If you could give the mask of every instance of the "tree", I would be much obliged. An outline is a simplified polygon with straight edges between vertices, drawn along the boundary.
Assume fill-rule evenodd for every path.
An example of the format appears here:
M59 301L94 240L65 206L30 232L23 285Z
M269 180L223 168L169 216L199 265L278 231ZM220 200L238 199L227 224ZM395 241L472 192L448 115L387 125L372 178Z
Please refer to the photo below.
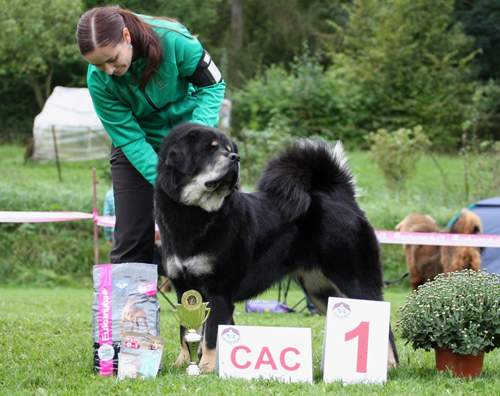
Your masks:
M26 0L0 0L0 8L2 12L0 16L0 68L0 75L14 78L27 84L31 87L40 109L42 109L46 99L52 92L54 72L58 66L73 64L81 59L76 43L75 34L76 25L82 13L82 3L78 0L39 0L34 2Z
M146 2L142 0L120 0L120 6L135 12L156 16L167 16L176 18L194 34L198 35L201 43L209 51L221 70L229 89L242 86L262 69L276 63L291 64L295 56L301 54L304 41L313 53L322 48L328 43L330 47L335 47L339 43L338 36L326 20L333 20L342 26L347 17L342 5L350 0L233 0L152 0ZM109 4L108 0L83 0L85 9Z
M242 22L243 18L243 11L242 6L243 0L232 0L232 34L234 38L234 49L238 51L242 49L242 40L243 26Z
M313 54L331 48L337 49L338 42L338 35L330 25L324 22L328 19L342 25L345 21L345 11L342 5L350 1L334 0L311 0L307 1L297 0L259 0L243 1L233 1L233 11L241 7L242 16L241 49L234 45L235 39L234 35L235 29L231 26L226 27L223 44L227 51L228 63L228 79L231 86L242 87L250 79L256 76L262 68L275 64L282 64L289 70L294 61L294 57L303 54L304 42ZM325 57L320 60L325 67L328 62L329 58Z
M346 109L352 113L351 125L346 128L346 135L352 139L381 128L391 129L410 128L421 125L435 145L449 145L459 142L465 107L471 101L474 85L469 63L474 54L472 50L472 40L465 35L460 24L453 23L454 0L355 0L349 10L349 22L343 32L345 51L334 57L335 66L329 72L338 82L336 95L340 97Z
M462 23L467 34L474 37L475 43L475 47L481 49L481 54L477 57L477 61L480 77L486 80L490 78L500 78L500 1L496 0L456 0L456 14L458 18Z

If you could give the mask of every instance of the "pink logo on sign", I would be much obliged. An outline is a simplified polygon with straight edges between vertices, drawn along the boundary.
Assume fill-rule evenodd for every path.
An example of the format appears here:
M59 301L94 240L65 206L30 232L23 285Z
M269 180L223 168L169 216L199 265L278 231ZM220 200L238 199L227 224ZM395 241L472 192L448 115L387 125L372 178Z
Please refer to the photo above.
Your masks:
M155 295L157 292L157 283L155 282L150 282L139 286L138 289L139 292L146 295L151 296Z

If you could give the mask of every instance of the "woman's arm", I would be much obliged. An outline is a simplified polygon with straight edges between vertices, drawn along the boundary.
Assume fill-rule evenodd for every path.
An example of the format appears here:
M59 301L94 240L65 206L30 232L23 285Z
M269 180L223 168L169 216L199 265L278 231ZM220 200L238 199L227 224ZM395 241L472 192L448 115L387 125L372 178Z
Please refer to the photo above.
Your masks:
M102 74L90 65L88 76L88 83L89 91L93 100L95 110L115 147L120 148L128 159L141 174L153 185L156 177L156 168L158 157L151 145L146 140L146 135L140 126L130 107L119 101L115 94L112 93L101 79Z
M217 127L219 119L219 111L223 101L226 85L217 67L208 52L204 51L198 40L182 36L175 39L175 54L176 62L180 75L188 80L193 86L196 92L196 107L193 112L190 121L208 126Z

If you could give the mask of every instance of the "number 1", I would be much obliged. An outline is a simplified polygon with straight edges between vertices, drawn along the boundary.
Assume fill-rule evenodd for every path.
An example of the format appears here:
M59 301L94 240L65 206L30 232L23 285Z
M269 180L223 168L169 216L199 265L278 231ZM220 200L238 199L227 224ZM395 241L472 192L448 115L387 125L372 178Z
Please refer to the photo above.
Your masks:
M360 324L354 329L350 331L345 334L345 341L351 340L359 336L358 343L357 366L356 372L361 373L367 373L368 344L369 322L360 322Z

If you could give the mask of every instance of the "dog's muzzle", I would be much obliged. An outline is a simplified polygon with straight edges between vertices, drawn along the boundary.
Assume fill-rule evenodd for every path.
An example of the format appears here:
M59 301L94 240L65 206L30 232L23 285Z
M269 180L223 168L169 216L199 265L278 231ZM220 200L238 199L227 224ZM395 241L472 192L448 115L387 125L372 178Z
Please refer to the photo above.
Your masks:
M234 153L231 153L228 155L228 159L233 162L239 162L240 160L240 158L238 154Z
M235 177L237 178L238 171L239 167L240 157L237 153L231 153L227 156L228 162L226 168L230 169L233 168L233 169L229 171L222 177L218 179L209 180L204 183L206 189L212 190L218 187L221 183L226 182L231 183Z

